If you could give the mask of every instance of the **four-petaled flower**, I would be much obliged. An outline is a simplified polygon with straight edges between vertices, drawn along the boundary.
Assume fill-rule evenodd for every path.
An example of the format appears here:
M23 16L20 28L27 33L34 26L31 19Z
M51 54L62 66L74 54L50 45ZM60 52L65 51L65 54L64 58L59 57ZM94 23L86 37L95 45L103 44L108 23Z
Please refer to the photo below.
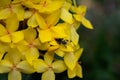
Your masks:
M42 75L41 80L47 80L52 79L50 80L55 80L55 74L53 73L60 73L66 70L67 68L64 62L65 61L59 60L54 60L54 54L52 53L46 53L44 56L44 60L40 59L34 60L33 65L36 70L38 73L42 73Z

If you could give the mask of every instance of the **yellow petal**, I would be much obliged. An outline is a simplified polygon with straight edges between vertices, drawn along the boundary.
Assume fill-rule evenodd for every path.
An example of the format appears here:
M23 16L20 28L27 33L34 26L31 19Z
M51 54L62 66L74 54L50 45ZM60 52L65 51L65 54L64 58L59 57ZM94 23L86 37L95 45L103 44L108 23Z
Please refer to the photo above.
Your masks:
M46 7L45 7L42 5L44 4L42 0L38 5L34 5L34 7L37 11L38 10L39 13L49 13L47 12L46 11ZM47 1L46 2L47 4Z
M41 16L40 15L40 14L36 12L35 14L36 20L38 24L41 29L45 29L47 26L47 25L43 17Z
M52 38L52 34L51 31L48 29L44 30L39 30L39 38L42 43L44 43L52 40L53 36Z
M19 22L16 14L12 14L12 16L11 14L9 18L7 18L6 23L6 29L11 32L13 32L17 30L19 26Z
M10 35L7 35L0 37L0 40L3 42L10 43L11 42L11 38Z
M55 26L51 28L51 31L54 37L57 38L63 38L67 36L67 35L63 27L58 25L59 26Z
M69 70L67 70L68 78L74 78L76 75L76 70L72 69L74 70L67 69Z
M76 52L75 50L75 56L78 61L79 59L80 58L83 51L83 48L79 48Z
M70 24L74 23L73 22L73 19L72 14L67 11L69 10L67 10L63 8L62 7L61 14L61 19L66 22Z
M48 49L50 46L48 42L44 43L41 43L41 46L37 47L41 50L48 50Z
M14 48L10 48L12 49L9 49L7 55L6 53L5 59L9 60L10 61L14 64L18 64L20 61L22 56L20 52L19 53L18 49Z
M24 19L24 9L21 4L16 4L18 5L14 5L13 8L13 12L16 13L17 16L19 21L25 20Z
M47 71L42 74L41 80L55 80L55 74L54 73L51 69Z
M71 25L67 23L60 23L56 25L58 26L56 27L61 27L65 30L63 31L68 35L65 37L68 39L70 39L66 37L69 37L70 35L70 27Z
M8 80L22 80L22 76L20 72L16 70L11 70L13 71L9 72L8 76Z
M70 0L65 0L68 2L72 4L72 1Z
M10 4L11 0L0 0L0 7L6 7Z
M0 53L0 62L2 58L3 58L4 54L5 53Z
M70 11L74 12L75 14L76 12L76 8L78 8L72 5L70 8Z
M32 41L36 38L37 34L36 30L34 29L30 28L24 31L24 37L27 42L31 42Z
M70 9L71 5L71 4L72 3L68 2L65 1L63 5L64 8L68 10ZM70 1L72 0L68 0Z
M7 52L9 47L8 44L0 42L0 53L4 53Z
M53 70L55 73L59 73L64 72L67 68L65 64L62 60L59 60L52 63Z
M71 52L72 53L67 53L64 57L64 61L67 66L70 70L73 70L76 64L77 60L73 53Z
M73 51L73 47L72 46L68 44L69 45L62 45L60 46L60 50L64 51L65 52L72 52Z
M93 29L93 27L90 21L85 18L82 19L82 23L86 28L90 29Z
M22 5L23 5L29 8L34 8L34 3L33 5L32 1L27 0L26 2L26 0L22 0Z
M29 49L28 45L27 47L28 43L25 41L23 40L19 42L16 47L18 48L18 49L21 53Z
M36 18L34 14L28 19L27 24L27 25L33 28L37 27L38 25L38 21L37 23Z
M49 42L50 47L49 47L48 51L53 51L59 48L59 47L58 43L54 40L53 40Z
M73 45L77 45L79 40L79 36L74 27L73 26L69 27L71 28L71 41L75 44Z
M84 17L87 9L87 7L83 5L81 5L77 8L76 9L76 13L80 14L78 13L81 13Z
M32 64L32 61L38 58L39 56L39 50L38 52L37 48L33 48L35 47L28 49L25 53L25 57L29 64Z
M25 11L24 15L24 19L27 19L31 17L33 13L31 12L33 11Z
M50 13L57 10L61 8L63 4L63 1L53 1L51 4L46 7L46 11L49 13Z
M59 48L59 46L55 46L57 45L53 46L50 46L48 50L48 52L53 51Z
M37 48L39 49L40 46L42 46L40 41L39 38L36 38L33 43L36 47Z
M63 50L58 49L54 52L59 56L62 57L66 54L62 51Z
M83 18L83 16L79 14L75 14L73 15L76 20L77 21L81 22Z
M10 15L11 11L7 8L6 9L0 10L0 20L3 19L9 18L7 17Z
M46 64L45 63L42 59L37 59L33 61L33 65L37 72L40 73L44 72L48 69L48 65Z
M15 43L16 43L24 39L24 33L21 31L16 31L18 32L13 32L12 35L12 42Z
M36 4L40 2L42 0L32 0L32 2Z
M11 69L12 65L9 61L5 60L1 60L0 63L0 73L8 73Z
M35 69L31 66L33 65L30 65L27 61L24 61L20 62L17 66L17 68L22 72L28 74L34 73L35 71Z
M79 28L81 23L75 20L74 21L73 25L77 31L78 27Z
M6 34L6 30L4 26L1 24L0 25L0 36L2 36Z
M22 0L13 0L12 3L18 3L22 2Z
M48 16L47 15L46 21L49 26L53 26L54 25L59 21L60 15L60 10L58 10L52 13Z
M46 64L51 65L52 62L54 58L54 54L53 53L47 52L46 54L45 52L44 59L46 63Z
M82 67L78 64L75 66L77 67L76 72L77 76L81 78L83 77L82 72Z

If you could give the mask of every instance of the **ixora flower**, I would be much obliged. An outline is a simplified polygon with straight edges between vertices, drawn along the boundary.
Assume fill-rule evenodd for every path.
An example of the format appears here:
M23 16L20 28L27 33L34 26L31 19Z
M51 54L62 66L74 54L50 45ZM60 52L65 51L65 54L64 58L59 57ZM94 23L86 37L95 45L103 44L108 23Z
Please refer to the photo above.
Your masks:
M39 51L38 50L39 46L41 46L40 42L38 38L36 38L37 34L36 30L31 28L29 28L23 31L24 35L24 40L21 41L16 45L18 49L22 54L28 62L28 63L32 64L32 62L33 60L38 58L39 56ZM29 35L30 34L32 35Z
M74 56L73 57L75 57L75 59L72 59L76 62L71 64L72 61L72 60L70 58L72 58L72 56L69 55L72 55L70 54L66 55L69 56L71 56L69 58L67 57L66 58L65 62L68 66L69 67L67 71L69 79L70 78L75 78L73 77L77 76L81 78L83 77L82 72L82 68L78 61L81 56L82 52L83 52L83 48L79 48L79 47L78 45L78 50L77 48L74 52ZM71 62L69 61L70 60L71 60ZM64 57L64 59L65 59L65 58ZM73 67L72 68L72 66L73 66Z
M51 13L57 10L62 7L63 3L63 0L41 0L38 4L34 6L40 13Z
M12 0L1 0L0 3L0 8L1 6L0 13L0 20L3 19L4 19L8 18L11 14L15 13L17 16L19 21L23 20L24 18L24 9L21 4L16 3L18 4L14 4L13 5Z
M86 6L77 6L79 7L74 6L71 8L71 12L72 11L76 14L73 14L74 17L76 21L81 22L85 27L89 29L93 29L93 27L90 21L84 17L86 12Z
M58 25L56 25L60 17L60 11L59 10L47 16L46 19L42 18L41 16L37 15L38 16L39 28L38 29L40 41L43 43L50 41L56 38L65 38L63 37L67 36L63 27L62 29L62 26ZM50 19L52 20L49 20Z
M8 73L8 80L21 80L22 79L21 72L28 74L34 73L35 71L33 67L26 61L25 60L21 60L21 53L16 49L9 49L8 52L3 60L1 60L0 65L0 73Z
M16 43L24 39L24 35L22 31L15 31L17 30L19 26L19 22L16 15L14 14L12 15L6 19L5 24L6 22L6 26L4 27L1 23L0 26L0 32L1 30L0 35L0 41L8 43ZM12 21L12 22L11 23L11 21Z
M42 73L42 77L38 80L55 80L56 76L55 75L62 72L67 71L67 74L68 78L73 78L77 76L81 79L83 77L82 72L82 67L81 63L80 58L82 54L83 50L79 44L79 35L81 35L77 33L77 29L79 28L80 24L83 24L86 28L90 29L94 29L90 21L86 18L85 19L86 10L86 6L82 5L77 6L76 4L76 0L0 0L0 74L7 73L8 73L8 80L22 80L22 73L29 74L33 74Z
M44 58L44 60L40 59L34 60L33 65L36 70L38 73L42 73L42 75L41 80L49 80L50 79L51 80L55 80L55 74L53 73L60 73L66 70L67 68L65 64L62 60L54 60L54 54L52 53L45 53Z

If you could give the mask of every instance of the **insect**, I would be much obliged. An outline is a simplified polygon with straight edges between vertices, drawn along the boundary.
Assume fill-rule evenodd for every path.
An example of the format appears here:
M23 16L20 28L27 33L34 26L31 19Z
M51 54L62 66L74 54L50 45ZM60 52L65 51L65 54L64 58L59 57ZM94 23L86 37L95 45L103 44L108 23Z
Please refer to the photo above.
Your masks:
M62 38L57 38L59 39L55 39L59 45L60 44L66 45L68 42L69 41Z

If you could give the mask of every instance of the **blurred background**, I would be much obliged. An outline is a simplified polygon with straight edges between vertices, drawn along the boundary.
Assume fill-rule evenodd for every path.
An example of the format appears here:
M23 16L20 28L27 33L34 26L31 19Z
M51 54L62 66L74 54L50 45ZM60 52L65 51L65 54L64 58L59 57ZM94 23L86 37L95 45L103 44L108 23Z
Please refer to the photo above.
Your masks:
M79 4L85 5L89 8L87 10L87 14L86 16L92 23L94 27L94 30L88 30L81 26L78 32L80 35L80 41L81 47L85 48L84 49L84 51L81 57L80 61L82 61L83 73L83 79L81 79L75 78L71 80L120 80L120 43L120 0L78 0L79 2Z
M82 48L84 48L84 51L81 57L80 61L82 61L81 66L82 64L83 70L83 78L81 79L77 77L76 77L73 79L69 79L67 78L67 74L66 72L59 74L57 74L56 79L57 80L120 80L120 42L120 0L77 0L78 2L78 4L85 5L88 7L86 16L92 23L94 27L94 29L93 30L89 30L85 28L82 25L78 30L79 35L80 33L80 40L79 42ZM40 78L40 74L35 74L27 75L23 74L23 80L39 80ZM6 80L7 79L7 75L0 75L1 78L2 76L2 80Z

